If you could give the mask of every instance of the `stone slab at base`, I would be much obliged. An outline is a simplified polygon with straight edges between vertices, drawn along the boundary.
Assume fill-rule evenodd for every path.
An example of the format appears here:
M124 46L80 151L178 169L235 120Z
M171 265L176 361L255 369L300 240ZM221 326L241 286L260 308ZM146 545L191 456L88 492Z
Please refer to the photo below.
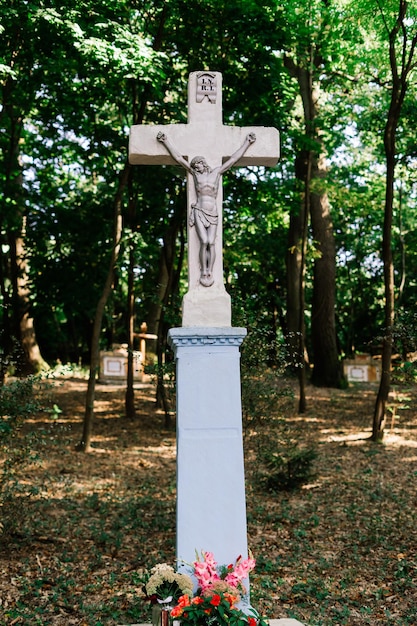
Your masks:
M270 619L269 622L269 626L303 626L305 625L295 619L290 618L286 617L284 617L280 619Z
M231 299L222 284L220 288L214 286L210 288L200 286L189 291L185 294L182 304L182 327L231 327Z

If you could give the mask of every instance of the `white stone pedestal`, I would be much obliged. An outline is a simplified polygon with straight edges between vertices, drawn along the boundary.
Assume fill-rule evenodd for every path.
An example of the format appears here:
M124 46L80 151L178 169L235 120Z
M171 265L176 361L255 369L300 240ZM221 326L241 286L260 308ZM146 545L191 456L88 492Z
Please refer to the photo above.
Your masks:
M242 430L240 375L240 346L246 334L245 328L197 327L182 327L169 330L168 340L175 354L177 371L177 556L180 568L187 571L186 564L195 561L196 551L212 551L219 565L233 563L239 555L247 556L246 512Z

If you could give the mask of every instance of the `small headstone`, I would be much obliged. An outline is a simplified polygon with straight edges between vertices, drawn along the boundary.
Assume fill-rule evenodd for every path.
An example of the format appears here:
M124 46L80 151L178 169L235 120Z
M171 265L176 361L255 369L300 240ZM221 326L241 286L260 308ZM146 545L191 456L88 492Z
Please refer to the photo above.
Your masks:
M358 354L352 359L345 359L343 362L344 374L349 382L378 382L380 378L381 372L380 363L369 354Z
M112 351L100 351L100 365L99 382L108 383L121 383L127 380L128 351L126 345L114 345ZM134 380L140 382L143 380L144 369L143 368L144 361L142 352L136 351L133 354L134 376Z

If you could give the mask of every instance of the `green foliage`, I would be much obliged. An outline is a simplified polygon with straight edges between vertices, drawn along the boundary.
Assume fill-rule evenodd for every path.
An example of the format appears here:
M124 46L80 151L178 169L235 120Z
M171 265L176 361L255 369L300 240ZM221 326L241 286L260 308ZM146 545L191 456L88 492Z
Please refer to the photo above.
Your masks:
M24 419L41 409L41 405L38 397L40 381L39 377L32 376L24 379L15 380L0 387L0 417L3 423L8 425L8 431L12 430L15 424L20 425Z
M37 438L31 434L21 435L22 427L26 419L42 410L42 391L39 377L30 377L5 384L0 388L0 454L4 459L0 469L0 541L5 541L11 534L23 528L25 508L23 504L24 499L32 496L31 492L17 479L17 470L21 471L22 467L29 466L38 460L38 454L33 450L33 445Z
M393 383L413 384L417 379L417 312L400 309L393 331L393 339L395 359L394 364L393 379Z
M242 397L243 423L246 437L255 438L257 450L257 459L256 468L254 472L259 488L272 492L294 489L309 481L313 474L313 462L316 457L316 451L312 448L302 448L292 435L290 426L283 416L293 402L293 393L288 379L285 375L287 363L286 352L276 339L268 342L268 335L265 330L253 327L244 342L242 350ZM274 366L267 366L272 359Z
M244 341L241 351L241 375L243 422L244 429L251 429L261 425L263 420L268 421L275 413L280 402L293 396L290 391L283 375L285 368L285 361L282 348L274 337L269 341L268 331L263 328L258 328L253 325Z
M5 330L2 341L16 333L8 332L15 303L12 291L10 236L26 222L25 253L31 267L27 287L41 350L49 361L88 362L92 321L108 268L112 235L114 202L121 201L125 222L137 238L134 261L137 320L151 322L164 285L158 269L170 245L180 270L185 234L185 186L183 173L172 167L133 167L123 197L118 196L119 176L126 162L129 127L134 123L186 122L187 73L203 66L223 72L223 104L225 124L277 126L281 132L282 161L274 168L244 168L229 172L224 181L224 262L226 282L234 304L234 317L241 317L239 298L243 300L247 321L261 311L272 338L286 332L287 269L285 264L289 215L299 209L300 189L296 179L296 156L302 148L317 149L306 131L298 82L288 70L292 61L298 68L311 70L318 107L317 125L330 170L319 186L328 193L337 249L337 331L342 354L365 349L383 323L383 282L380 256L384 199L383 168L383 132L390 91L387 31L393 27L400 2L295 0L285 7L269 0L202 1L191 3L184 0L129 2L79 0L46 5L0 1L0 75L2 83L0 155L2 274L0 322ZM398 134L398 165L396 174L393 249L401 306L411 311L415 304L417 265L415 179L416 140L415 82L412 74ZM126 255L122 256L103 325L102 346L124 341L126 333ZM306 278L307 342L309 346L314 244L309 240ZM416 21L416 6L408 2L403 57L411 50ZM178 324L180 299L176 291L167 308L172 314L166 324ZM173 289L185 290L186 278L184 269Z
M128 3L62 2L59 7L33 7L20 2L12 6L1 1L2 39L0 50L6 68L1 112L2 132L0 143L1 170L6 173L2 217L2 243L8 240L8 230L20 225L24 213L26 220L27 245L31 259L31 286L41 342L49 359L75 360L88 354L92 320L109 262L114 197L118 174L126 157L128 127L134 121L135 97L141 94L147 85L155 85L163 74L164 55L152 47L152 34L146 31L145 21L153 28L153 12L158 15L159 9L148 6L139 11ZM4 308L1 322L6 330L7 319ZM23 197L30 197L31 201L23 206Z
M288 445L275 447L273 444L268 449L266 445L260 450L260 461L263 467L259 476L260 485L266 490L271 492L288 491L297 488L310 481L313 476L313 461L317 458L317 454L315 450L311 448L305 449L300 449L298 445Z
M417 352L417 313L413 310L406 310L402 309L399 312L393 332L394 350L403 355L406 359L408 354Z
M247 626L251 624L262 626L266 626L267 621L261 618L258 621L256 613L252 608L248 616L239 608L231 606L230 594L219 592L206 597L205 595L199 596L200 603L192 603L181 607L180 620L184 626Z

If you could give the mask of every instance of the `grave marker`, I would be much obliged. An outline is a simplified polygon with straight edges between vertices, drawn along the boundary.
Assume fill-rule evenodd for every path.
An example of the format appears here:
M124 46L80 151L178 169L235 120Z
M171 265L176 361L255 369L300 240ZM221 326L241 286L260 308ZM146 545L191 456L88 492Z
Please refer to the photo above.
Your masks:
M169 144L181 158L191 164L194 157L202 157L213 171L221 167L246 144L248 136L255 135L255 141L251 142L233 164L237 166L255 165L274 166L279 158L279 133L275 128L255 127L242 127L223 125L222 112L222 74L204 71L190 73L188 87L188 124L138 125L132 127L129 144L129 159L131 164L171 165L179 162L165 143L158 140L158 136L166 136ZM202 270L200 262L201 242L194 217L194 207L199 204L193 174L187 169L187 199L188 209L187 230L188 252L188 291L183 300L182 326L231 327L231 307L230 298L225 289L223 277L222 234L222 183L218 184L214 198L217 215L214 244L214 259L211 284L205 285L201 283Z
M177 366L177 558L184 563L191 563L195 558L195 551L211 551L219 563L229 564L247 553L246 509L242 433L240 375L240 346L246 333L245 328L231 328L231 303L223 282L222 238L222 174L232 166L260 165L275 166L279 156L279 134L275 128L226 126L222 119L222 75L216 72L203 71L190 73L188 88L188 124L132 126L129 147L129 159L132 164L166 165L178 163L187 171L188 237L188 291L184 298L182 327L169 330L169 342L175 353Z

